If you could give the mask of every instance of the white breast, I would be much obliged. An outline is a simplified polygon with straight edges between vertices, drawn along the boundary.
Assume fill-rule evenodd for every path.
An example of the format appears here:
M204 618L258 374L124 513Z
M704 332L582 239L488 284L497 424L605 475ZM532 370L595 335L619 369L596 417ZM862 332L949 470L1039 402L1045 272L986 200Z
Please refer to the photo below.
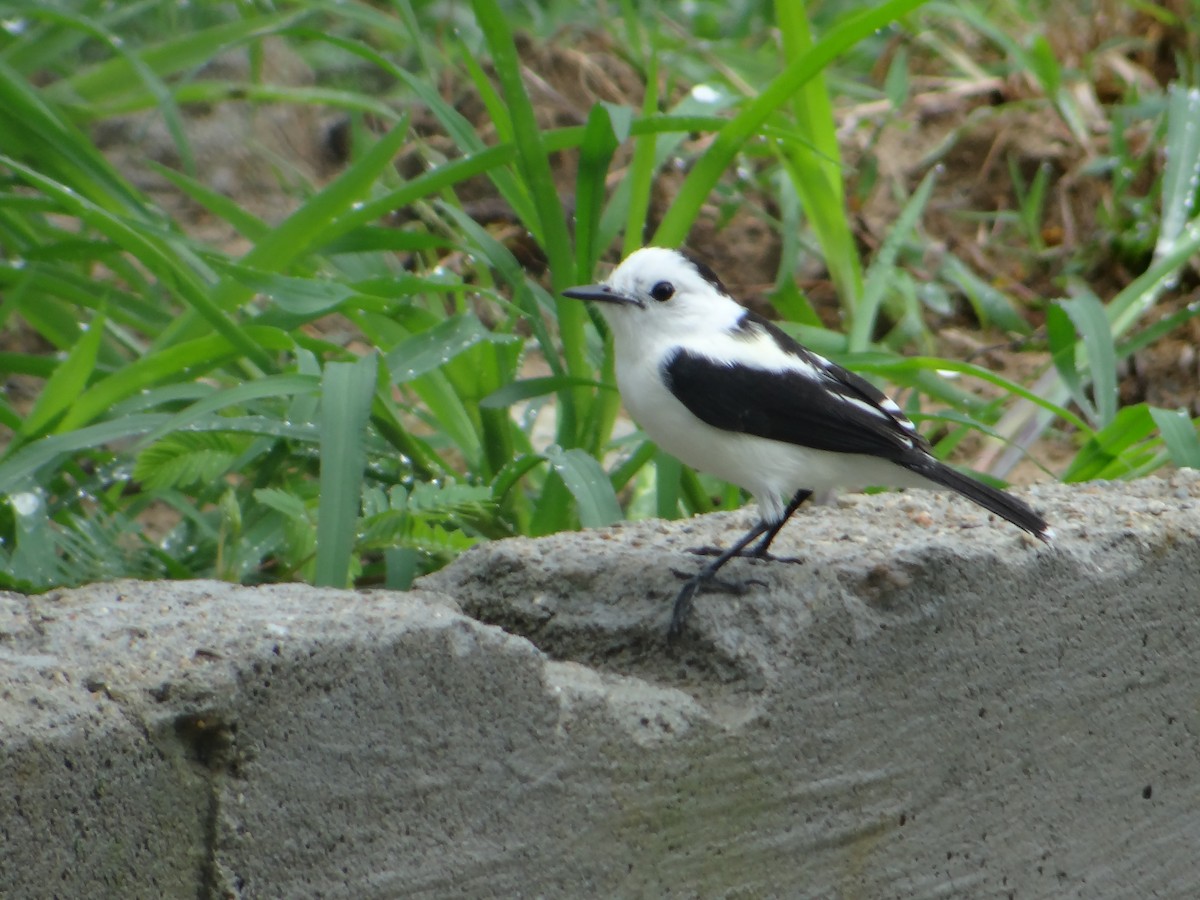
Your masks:
M928 482L913 473L884 460L868 456L840 454L718 429L696 418L666 387L660 374L660 362L670 351L670 346L648 347L641 342L643 352L636 358L617 349L618 384L627 411L657 445L690 466L744 488L756 497L765 520L776 521L782 514L788 500L801 488L843 487L857 489L869 486L929 486Z

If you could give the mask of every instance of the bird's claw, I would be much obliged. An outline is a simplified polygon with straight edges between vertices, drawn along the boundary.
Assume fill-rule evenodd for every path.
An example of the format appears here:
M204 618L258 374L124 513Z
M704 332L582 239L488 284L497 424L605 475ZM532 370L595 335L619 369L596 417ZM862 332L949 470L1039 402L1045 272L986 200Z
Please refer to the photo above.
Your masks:
M680 637L689 614L694 604L694 598L702 586L709 587L737 596L741 596L749 592L751 586L765 587L767 582L757 579L749 579L739 582L735 582L717 578L711 574L702 573L690 576L673 568L672 573L686 581L676 598L667 632L668 642L673 642Z
M741 558L761 560L767 562L793 564L803 564L804 560L799 557L790 556L784 557L777 556L765 551L749 550L744 550L734 555L737 558ZM724 551L719 548L704 546L706 547L690 548L685 551L698 556L720 556Z
M766 582L759 579L747 579L743 581L734 581L718 578L714 576L690 575L673 568L672 572L677 578L690 582L695 582L695 586L690 589L692 594L698 593L700 586L706 586L720 592L740 596L746 594L752 585L762 587L766 586ZM689 586L685 585L683 590L687 590Z

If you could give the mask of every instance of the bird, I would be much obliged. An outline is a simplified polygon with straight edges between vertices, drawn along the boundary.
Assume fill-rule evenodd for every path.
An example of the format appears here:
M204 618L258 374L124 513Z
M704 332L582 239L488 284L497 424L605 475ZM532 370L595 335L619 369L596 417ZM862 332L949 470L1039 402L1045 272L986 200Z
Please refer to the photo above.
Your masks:
M671 641L681 636L698 590L715 582L724 565L737 556L768 558L768 549L779 531L816 488L919 487L952 490L1048 544L1054 533L1042 516L1020 499L964 474L935 458L930 444L894 401L865 379L800 344L773 323L738 303L708 265L685 250L651 246L631 252L604 282L562 290L565 298L595 302L612 335L617 385L625 408L652 441L687 465L743 488L756 499L761 518L745 535L685 582L675 600L667 633Z

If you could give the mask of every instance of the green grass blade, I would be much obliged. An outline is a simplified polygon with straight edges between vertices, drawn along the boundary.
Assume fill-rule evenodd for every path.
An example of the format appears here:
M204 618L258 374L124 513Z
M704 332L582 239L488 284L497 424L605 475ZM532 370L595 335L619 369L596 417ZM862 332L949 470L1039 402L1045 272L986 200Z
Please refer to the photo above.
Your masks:
M162 177L173 183L182 192L198 204L230 224L244 237L251 241L257 241L269 231L269 226L256 216L246 211L233 200L225 195L190 177L160 164L153 160L146 160L147 164Z
M389 168L408 135L408 120L404 119L382 136L332 182L311 198L275 229L256 244L240 261L247 267L278 271L304 253L310 242L334 221L364 197L381 174ZM231 308L246 296L243 290L230 289L231 297L218 296L218 304L223 308Z
M600 527L613 524L621 520L622 514L610 481L595 458L580 448L565 450L552 446L544 456L554 471L559 475L576 502L580 522L585 527Z
M886 0L881 3L850 17L836 26L807 53L791 63L730 121L717 134L712 144L696 163L657 230L652 243L668 246L677 246L682 243L713 188L729 167L737 153L749 138L756 133L773 113L786 103L810 80L850 47L922 5L926 0Z
M344 235L378 220L392 211L438 195L443 191L478 175L486 175L494 169L511 164L517 157L516 148L510 144L501 144L445 163L413 179L402 186L358 205L328 226L314 242L314 247L320 248L339 239ZM674 133L681 139L689 133L713 131L723 126L727 120L711 116L675 116L666 115L632 121L630 132L633 137L655 134ZM545 149L552 152L577 148L582 141L584 129L579 126L548 131L544 136Z
M1147 404L1142 403L1121 408L1108 425L1092 434L1060 478L1063 482L1068 483L1123 476L1132 473L1133 465L1128 455L1129 450L1152 435L1156 426Z
M103 43L115 56L123 59L129 64L134 81L141 84L150 100L157 108L174 143L184 169L190 172L195 170L194 162L180 112L169 88L137 55L126 48L124 39L110 31L100 23L84 15L50 9L41 9L37 14L42 17L55 20L86 33L93 39Z
M934 372L945 371L966 374L997 386L1028 401L1038 407L1071 424L1086 434L1091 434L1092 430L1086 422L1068 409L1048 399L1021 385L980 366L960 361L933 357L893 357L873 354L854 354L838 361L857 372L870 372L891 377L896 377L921 371Z
M1187 88L1175 83L1170 89L1168 103L1168 126L1162 187L1162 213L1160 231L1155 250L1156 258L1170 253L1192 216L1197 194L1197 185L1200 181L1200 88Z
M1088 419L1095 423L1098 419L1096 408L1084 388L1084 378L1079 369L1078 356L1078 335L1070 316L1060 303L1053 303L1046 310L1047 341L1055 368L1073 400L1080 408Z
M1200 468L1200 421L1191 419L1186 410L1170 410L1152 407L1148 410L1163 438L1172 462L1179 467Z
M678 459L660 451L654 458L655 514L658 518L671 519L678 518L685 491L683 485L684 467Z
M606 194L606 179L609 165L620 142L627 135L628 121L620 123L613 121L617 111L598 103L590 109L580 150L576 182L575 237L576 269L582 279L589 278L602 249L598 243L598 232ZM617 131L618 124L626 134L618 138Z
M320 495L314 585L342 588L348 586L352 555L360 506L366 457L364 433L375 392L378 359L373 353L353 363L327 363L322 383Z
M13 159L0 156L0 162L18 174L33 187L56 199L68 213L97 229L132 254L166 283L174 285L183 299L215 330L243 355L265 369L271 368L271 360L210 297L208 289L182 260L174 248L161 240L141 222L133 224L83 196L72 187L58 182Z
M271 272L278 272L307 252L310 245L339 216L348 210L366 194L381 172L391 165L395 155L407 135L407 119L384 135L333 181L267 234L241 258L240 263L246 267ZM254 291L233 276L225 276L212 291L206 308L224 312L232 311L248 301ZM185 315L155 341L155 348L169 346L190 330L195 322ZM262 354L256 353L250 356L258 362Z
M28 18L9 15L9 11L37 12L33 4L7 2L2 6L8 25L16 30L5 29L12 38L6 47L1 40L0 58L16 70L25 73L51 72L68 60L79 61L82 47L88 40L88 35L75 28L65 27L51 19ZM161 5L161 0L139 0L117 5L92 3L92 11L99 22L111 31L138 20Z
M1126 359L1183 327L1192 319L1200 315L1200 301L1194 301L1183 308L1164 316L1117 345L1116 352L1119 359Z
M239 350L218 334L175 345L165 350L149 354L132 362L95 383L73 402L57 429L61 432L86 424L104 415L116 404L140 391L180 377L194 378L239 357ZM259 326L248 326L244 329L247 340L255 341L256 346L273 351L294 351L295 344L291 337L279 331Z
M446 364L471 348L481 343L507 343L519 340L516 336L499 333L490 330L472 313L446 319L429 329L414 335L392 348L385 357L385 364L394 383L406 382Z
M1033 330L1018 310L1013 300L993 285L978 276L956 256L948 255L941 268L939 275L962 292L971 304L980 323L986 326L995 326L1010 334L1027 335Z
M533 106L525 89L522 72L523 66L514 41L509 15L495 0L471 0L478 24L488 43L496 73L512 124L518 164L525 186L531 192L537 219L535 225L548 258L554 292L570 287L576 275L573 267L566 220ZM571 374L581 374L573 369Z
M1156 256L1152 265L1120 291L1108 304L1109 314L1114 337L1121 337L1152 307L1161 293L1176 283L1179 268L1200 250L1200 215L1192 219L1168 251Z
M628 207L626 211L622 258L639 248L645 240L647 221L653 189L653 179L658 166L658 136L655 131L637 135L627 181L629 186ZM646 89L642 107L643 122L656 113L659 101L658 86L658 57L653 52L649 60Z
M1116 340L1136 324L1153 306L1160 294L1175 282L1179 269L1200 249L1200 218L1193 218L1169 252L1157 259L1141 274L1120 291L1107 305L1111 333ZM1058 379L1057 372L1044 374L1034 388L1039 403L1028 402L1019 404L1008 411L997 425L997 431L1004 441L1013 444L1012 448L1001 448L994 444L987 450L997 456L991 471L1006 473L1017 460L1017 452L1021 446L1041 433L1052 420L1046 407L1037 408L1043 399L1056 408L1069 397L1069 389ZM1128 349L1134 342L1126 342L1120 345ZM1093 467L1089 471L1099 471Z
M1098 426L1104 426L1113 421L1118 405L1118 388L1116 368L1116 355L1111 327L1104 305L1090 290L1084 290L1076 297L1061 304L1081 337L1086 354L1088 373L1091 381Z
M191 31L142 49L129 56L118 56L93 66L85 67L48 87L46 96L63 103L82 102L86 104L110 102L113 97L140 89L135 65L139 65L161 78L198 67L229 47L252 37L262 37L284 28L309 14L306 10L239 17L235 20L198 31Z
M5 153L22 161L33 161L48 180L63 182L108 212L143 209L143 201L95 148L90 140L46 102L19 73L0 62L0 133Z
M165 414L143 414L122 417L121 419L81 428L62 434L52 434L22 446L0 464L0 495L22 489L24 483L41 469L57 461L61 456L82 450L100 447L112 442L139 436L157 427L170 417Z
M590 374L586 348L587 313L582 304L559 296L560 292L576 283L578 278L570 245L570 232L533 107L524 86L521 61L514 42L508 15L495 0L473 0L472 4L480 27L488 42L496 72L512 123L518 166L526 187L531 194L537 218L537 232L548 260L563 356L568 374L582 379ZM587 422L590 399L583 391L574 391L560 399L560 404L569 407L570 415L562 414L558 420L558 442L566 447L577 446L583 439L582 423Z
M916 190L906 203L872 262L868 272L860 303L853 311L853 317L848 338L850 351L863 352L870 346L880 310L885 299L887 288L895 281L895 262L900 249L916 225L931 195L938 171L935 167L928 172Z
M518 403L555 393L568 388L581 387L614 391L615 387L603 384L592 379L576 379L565 376L546 376L511 382L484 397L479 404L482 408L494 409L506 408Z
M103 315L97 314L84 330L82 336L47 381L19 431L20 437L24 440L40 434L80 396L95 370L98 352L104 335L105 321Z
M822 250L825 261L844 308L853 314L858 307L864 288L861 263L846 211L840 152L832 107L823 72L819 72L801 86L790 105L797 126L785 131L782 146L792 177L793 188L800 197ZM813 42L803 3L792 0L776 0L776 19L783 38L784 59L799 59L812 51Z
M220 390L199 400L180 412L173 415L161 426L152 431L139 441L137 447L143 447L174 431L182 431L192 427L201 420L220 410L262 399L314 395L319 392L320 384L318 377L301 374L282 374L267 376Z
M555 375L564 375L562 365L555 350L556 344L545 321L536 297L534 287L526 277L523 268L506 246L459 208L445 205L444 210L453 218L463 234L512 289L513 303L524 315L548 363ZM573 415L573 407L568 402L562 411L562 415ZM589 373L585 373L576 377L585 380ZM574 301L581 308L581 303Z

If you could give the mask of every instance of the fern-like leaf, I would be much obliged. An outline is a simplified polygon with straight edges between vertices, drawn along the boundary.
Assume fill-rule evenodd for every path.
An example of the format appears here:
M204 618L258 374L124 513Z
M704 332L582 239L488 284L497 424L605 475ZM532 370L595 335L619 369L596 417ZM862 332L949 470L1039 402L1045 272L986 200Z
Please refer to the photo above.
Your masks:
M151 445L140 453L134 467L133 475L145 488L156 491L174 488L185 490L214 483L228 473L234 461L247 445L248 438L226 433L206 431L174 433Z

